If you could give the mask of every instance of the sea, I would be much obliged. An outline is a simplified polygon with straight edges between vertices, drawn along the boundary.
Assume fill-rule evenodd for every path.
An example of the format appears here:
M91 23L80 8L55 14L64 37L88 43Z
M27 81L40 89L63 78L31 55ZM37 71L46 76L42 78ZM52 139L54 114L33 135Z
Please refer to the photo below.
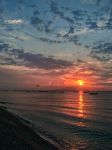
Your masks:
M95 93L91 93L85 92L82 90L77 91L66 91L62 92L56 91L53 92L49 91L10 91L0 91L0 106L8 107L6 108L15 114L15 115L20 116L21 120L29 126L31 126L39 135L58 147L62 150L112 150L112 92L106 91L102 91Z

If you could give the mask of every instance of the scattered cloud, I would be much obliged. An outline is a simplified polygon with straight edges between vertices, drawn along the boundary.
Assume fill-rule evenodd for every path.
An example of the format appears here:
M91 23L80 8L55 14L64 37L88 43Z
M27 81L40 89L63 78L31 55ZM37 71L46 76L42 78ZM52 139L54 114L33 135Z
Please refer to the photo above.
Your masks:
M19 19L8 19L10 20L5 20L5 23L10 24L23 24L25 22L23 20Z
M107 42L103 41L104 42L100 42L96 44L97 45L92 48L98 51L96 52L98 53L102 53L107 54L105 53L110 54L112 54L112 43L111 42Z
M107 61L112 60L112 43L103 41L101 42L96 43L96 44L93 48L93 49L90 53L90 55L91 57L96 59L100 61L105 61L103 62Z
M18 70L23 73L24 67L31 70L25 74L26 76L31 75L32 82L38 75L38 80L43 77L40 75L47 76L46 83L48 82L52 85L56 83L55 79L50 80L52 76L56 78L60 81L73 80L83 77L88 80L94 85L96 80L96 82L101 85L110 86L112 82L111 76L112 68L111 70L112 62L112 40L111 36L112 28L112 15L111 0L103 1L105 0L84 0L76 1L73 6L74 0L69 1L61 1L49 0L44 4L44 0L38 1L38 3L34 0L27 2L23 0L15 0L13 6L12 1L4 0L0 0L0 42L0 64L4 67L9 65L14 67ZM12 75L5 70L6 76L11 76ZM39 70L32 73L33 69L37 69ZM51 56L50 52L55 55L55 57ZM22 67L20 71L18 67ZM1 74L4 74L2 69ZM13 71L12 76L15 75ZM90 52L88 56L87 54ZM63 79L59 80L59 78ZM72 60L73 62L69 61ZM92 63L88 62L91 61Z

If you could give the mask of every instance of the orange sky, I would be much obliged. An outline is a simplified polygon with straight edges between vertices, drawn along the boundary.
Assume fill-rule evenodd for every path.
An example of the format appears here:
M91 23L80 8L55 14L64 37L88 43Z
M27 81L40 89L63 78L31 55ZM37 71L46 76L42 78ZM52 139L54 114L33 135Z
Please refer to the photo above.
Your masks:
M32 88L36 89L37 87L35 86L39 85L39 88L48 87L53 88L58 87L63 88L68 87L72 87L75 89L86 89L90 90L93 89L111 90L112 86L110 86L112 82L110 79L106 85L105 82L101 81L101 77L97 75L93 74L93 76L91 71L78 72L76 76L75 72L80 68L77 68L73 70L73 68L63 69L48 70L37 68L32 68L23 66L5 65L4 66L0 66L0 69L2 73L0 77L1 83L2 88L10 88L8 87L17 88ZM5 74L7 74L6 78L5 76L4 73ZM3 73L3 77L2 75ZM7 77L8 76L8 79Z

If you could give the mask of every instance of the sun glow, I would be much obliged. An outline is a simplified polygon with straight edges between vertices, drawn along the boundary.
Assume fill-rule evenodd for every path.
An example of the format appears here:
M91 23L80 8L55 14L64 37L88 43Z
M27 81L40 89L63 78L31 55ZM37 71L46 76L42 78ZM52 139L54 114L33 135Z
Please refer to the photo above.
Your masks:
M80 86L83 86L84 85L84 81L82 80L77 80L77 84Z

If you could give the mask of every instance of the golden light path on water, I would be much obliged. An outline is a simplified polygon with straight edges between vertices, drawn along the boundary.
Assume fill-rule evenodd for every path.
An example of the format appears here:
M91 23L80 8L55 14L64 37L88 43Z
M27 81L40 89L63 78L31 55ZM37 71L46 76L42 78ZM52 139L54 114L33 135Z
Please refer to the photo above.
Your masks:
M79 104L79 108L78 106L79 110L79 113L81 118L84 118L84 95L82 94L84 94L82 90L80 90L79 93L79 102L78 100Z
M72 94L68 92L66 93L64 93L64 101L60 103L63 103L63 107L56 108L56 110L54 111L60 112L65 115L70 116L71 119L67 120L69 119L63 119L60 121L64 121L64 122L72 125L81 126L86 126L86 124L87 123L83 122L86 117L89 117L88 114L85 114L86 109L88 111L89 111L89 107L87 107L85 103L86 103L85 93L84 92L82 88L77 92ZM72 117L74 118L71 118Z

